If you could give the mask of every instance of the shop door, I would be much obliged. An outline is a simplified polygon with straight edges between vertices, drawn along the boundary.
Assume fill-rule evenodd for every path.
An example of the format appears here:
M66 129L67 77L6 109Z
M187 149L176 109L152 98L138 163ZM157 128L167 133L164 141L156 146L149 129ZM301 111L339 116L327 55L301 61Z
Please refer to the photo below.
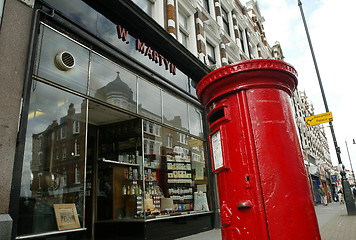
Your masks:
M142 120L130 115L94 102L89 102L89 129L87 178L92 179L91 183L90 194L91 197L87 203L87 214L91 214L85 219L90 219L88 225L92 226L91 235L95 236L95 226L102 226L111 221L128 221L134 218L138 218L142 209L138 209L139 203L143 193L142 184ZM93 236L92 239L97 239Z

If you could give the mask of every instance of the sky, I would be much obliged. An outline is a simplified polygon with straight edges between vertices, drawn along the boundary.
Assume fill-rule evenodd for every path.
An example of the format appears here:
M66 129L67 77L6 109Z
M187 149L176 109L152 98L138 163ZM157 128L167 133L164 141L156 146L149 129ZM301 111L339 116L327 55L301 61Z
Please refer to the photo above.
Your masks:
M356 68L355 60L356 48L353 43L355 34L353 25L355 21L353 12L356 7L356 1L352 0L335 1L331 0L301 0L316 59L329 108L333 115L333 123L338 145L341 149L341 159L346 168L351 170L346 147L346 141L349 150L352 166L356 171L356 144L352 144L354 138L356 141L356 111L354 111L356 103L356 85L352 71ZM301 92L305 90L309 100L313 103L315 114L326 113L314 65L297 0L257 0L262 15L265 19L264 27L268 43L273 46L276 41L280 42L286 62L292 64L298 72L298 88ZM324 124L328 139L332 162L335 167L338 163L334 145L328 124ZM247 1L241 0L240 2L246 5Z

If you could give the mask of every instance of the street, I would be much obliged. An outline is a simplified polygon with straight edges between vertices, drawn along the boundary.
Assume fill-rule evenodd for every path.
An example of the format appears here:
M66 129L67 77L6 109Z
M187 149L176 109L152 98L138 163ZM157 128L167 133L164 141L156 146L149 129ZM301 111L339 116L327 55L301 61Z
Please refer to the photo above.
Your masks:
M356 216L348 216L346 210L346 205L337 203L331 203L326 206L320 205L315 206L315 209L322 240L356 240ZM221 240L221 233L220 229L213 229L213 230L201 233L187 237L179 238L179 240L198 240L202 239L209 240Z

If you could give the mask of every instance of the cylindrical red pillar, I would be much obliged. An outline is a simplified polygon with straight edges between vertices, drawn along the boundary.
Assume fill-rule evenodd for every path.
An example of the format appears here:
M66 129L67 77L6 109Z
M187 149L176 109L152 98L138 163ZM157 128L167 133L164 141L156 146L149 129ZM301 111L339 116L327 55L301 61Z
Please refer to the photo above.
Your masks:
M292 66L282 61L262 59L245 61L225 66L210 73L200 81L197 87L197 96L206 107L210 131L210 140L213 170L217 175L220 202L223 239L241 239L245 240L256 239L261 240L268 239L309 240L320 239L320 235L307 175L299 142L290 98L297 85L297 73Z

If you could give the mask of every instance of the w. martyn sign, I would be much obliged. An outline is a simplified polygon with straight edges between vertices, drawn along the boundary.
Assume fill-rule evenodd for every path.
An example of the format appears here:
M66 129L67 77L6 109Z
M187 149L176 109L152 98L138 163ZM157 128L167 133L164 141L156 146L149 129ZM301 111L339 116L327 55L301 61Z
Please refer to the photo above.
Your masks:
M332 113L331 112L327 112L327 113L320 114L318 115L314 115L309 117L305 117L304 119L307 127L324 123L333 121Z
M143 42L139 39L137 37L136 42L136 50L145 56L146 56L154 62L160 66L164 65L165 69L166 70L170 72L171 74L176 75L176 66L174 65L170 62L163 56L149 46L148 46ZM127 30L119 25L117 25L117 31L119 40L120 39L127 44L129 44L128 35L129 34Z

